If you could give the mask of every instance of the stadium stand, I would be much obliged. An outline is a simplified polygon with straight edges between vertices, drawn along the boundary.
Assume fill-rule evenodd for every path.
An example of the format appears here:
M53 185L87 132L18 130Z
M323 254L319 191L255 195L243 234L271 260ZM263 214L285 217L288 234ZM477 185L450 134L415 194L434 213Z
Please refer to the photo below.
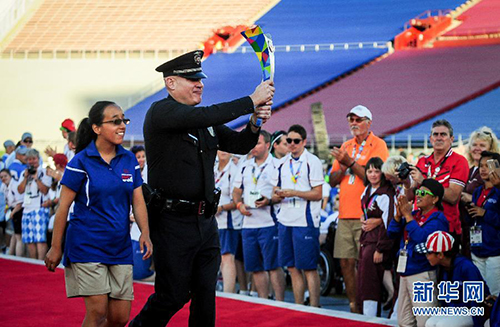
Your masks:
M430 120L424 121L396 134L386 137L387 143L394 141L398 143L406 143L410 135L412 143L422 143L424 139L428 139L433 121L440 119L446 119L451 123L454 129L455 140L461 138L466 141L471 132L482 126L488 126L494 131L496 135L500 135L500 111L498 108L500 101L500 87L496 89L468 102L463 104L448 112L437 116Z
M401 31L404 23L421 12L436 4L432 1L401 1L396 4L388 0L374 2L358 1L316 1L313 7L309 1L301 0L294 0L279 3L271 10L256 22L268 33L272 34L275 45L286 48L286 44L296 48L288 53L276 51L276 81L278 88L275 99L275 108L306 94L313 89L346 73L388 52L387 47L378 45L390 40ZM203 105L239 97L252 91L246 88L256 84L260 78L257 60L253 54L212 55L203 64L208 72L215 71L206 82ZM141 139L143 117L152 102L162 98L165 94L163 90L139 103L127 111L127 115L134 118L129 129L128 138ZM460 5L462 1L448 0L440 2L440 6L454 8ZM246 117L227 124L232 127L238 127L245 123ZM339 43L348 43L355 48L345 49ZM301 51L301 45L311 47L312 51ZM342 49L331 52L332 43L337 45L334 49ZM362 51L357 45L364 41ZM378 41L377 46L365 46ZM309 116L309 109L305 108L305 114ZM269 125L268 129L273 129L275 125Z
M121 0L109 0L104 2L99 0L76 0L72 1L44 0L35 11L13 36L3 50L9 52L65 50L101 51L138 50L152 50L195 49L199 47L201 42L212 34L213 30L225 25L250 24L279 0L257 0L250 2L219 0L212 0L209 5L203 5L197 0L179 0L166 2L162 0L139 1Z
M467 47L409 50L396 52L387 58L365 68L346 78L283 109L276 112L266 127L270 130L285 129L294 121L301 121L312 135L312 128L309 107L314 103L322 101L326 118L326 122L331 144L338 144L349 135L348 125L344 119L350 108L361 103L371 109L375 117L372 129L376 135L388 135L449 110L500 85L500 46Z
M460 25L452 30L444 34L444 36L468 36L473 35L496 34L500 33L500 25L499 21L500 13L500 1L496 0L482 0L457 18L462 22Z

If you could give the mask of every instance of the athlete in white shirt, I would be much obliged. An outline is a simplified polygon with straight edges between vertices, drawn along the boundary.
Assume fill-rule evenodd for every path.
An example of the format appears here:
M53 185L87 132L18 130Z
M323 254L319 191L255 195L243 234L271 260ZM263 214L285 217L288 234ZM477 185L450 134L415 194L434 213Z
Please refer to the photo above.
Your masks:
M301 125L292 125L288 131L287 140L291 153L285 156L281 164L278 168L272 181L275 188L272 201L282 203L278 214L279 246L279 255L280 265L287 266L291 274L295 303L302 304L304 300L305 283L302 275L303 271L307 281L311 306L319 307L320 283L317 266L320 251L319 242L319 229L321 202L322 196L323 174L322 165L319 159L305 149L307 133Z
M269 154L270 140L270 133L261 130L257 145L251 151L253 158L248 160L237 176L234 183L233 199L237 203L237 207L244 216L242 233L245 270L253 272L253 277L259 297L268 298L268 285L269 281L267 271L269 271L270 280L275 293L276 300L283 301L284 297L285 282L283 271L278 261L278 232L276 224L276 218L271 201L273 188L271 180L275 170L275 159Z

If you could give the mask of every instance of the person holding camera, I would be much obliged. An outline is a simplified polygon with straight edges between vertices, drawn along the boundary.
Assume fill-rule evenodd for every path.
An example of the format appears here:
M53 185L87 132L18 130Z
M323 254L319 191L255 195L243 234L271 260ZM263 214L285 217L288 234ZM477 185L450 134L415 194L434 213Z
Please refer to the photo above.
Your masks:
M470 238L472 257L474 264L478 267L492 294L498 296L500 292L500 205L500 190L494 186L490 178L492 171L488 165L487 160L496 160L500 162L500 154L491 152L483 151L479 163L479 171L481 179L484 181L484 185L477 188L474 192L472 198L472 202L468 204L467 208L469 215L466 219L470 227Z
M146 115L144 123L144 135L146 154L148 161L148 176L151 188L160 194L148 208L150 214L151 238L155 247L153 258L156 271L155 290L141 311L132 321L130 326L165 326L176 312L191 299L189 326L215 326L215 299L216 281L221 259L219 237L215 217L221 190L215 190L214 166L217 150L240 154L247 154L257 143L260 128L257 124L259 117L264 122L270 118L272 101L275 89L271 81L262 82L251 95L228 102L205 107L195 107L202 101L204 73L201 66L204 51L191 51L156 67L156 71L161 72L169 97L152 104ZM239 132L233 131L224 124L246 114L252 114L246 128Z
M20 178L18 189L19 194L24 194L23 205L22 230L22 241L27 245L29 256L34 259L43 260L48 249L47 242L47 230L49 219L49 208L43 205L47 199L46 196L52 183L52 178L47 174L46 169L40 165L39 156L39 152L35 149L29 149L26 153L26 159L28 167Z
M456 237L462 234L461 224L459 217L459 203L462 191L466 185L469 169L466 158L452 150L452 146L454 139L452 125L445 119L436 121L432 124L430 140L434 150L433 153L427 156L420 158L415 167L411 167L411 175L413 179L412 190L418 189L425 178L431 178L436 180L442 184L445 190L443 198L443 211L449 222L450 233L455 237L455 246L458 247L460 242L461 237ZM414 193L411 191L406 193L410 200L414 198Z

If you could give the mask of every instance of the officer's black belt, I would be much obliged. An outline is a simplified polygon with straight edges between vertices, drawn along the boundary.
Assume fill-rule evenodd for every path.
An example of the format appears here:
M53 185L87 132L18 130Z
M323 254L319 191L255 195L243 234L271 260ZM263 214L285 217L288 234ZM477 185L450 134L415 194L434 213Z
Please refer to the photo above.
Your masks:
M165 204L164 202L163 210L173 212L188 214L204 215L208 204L208 202L204 201L197 201L195 202L186 200L170 199L165 199Z

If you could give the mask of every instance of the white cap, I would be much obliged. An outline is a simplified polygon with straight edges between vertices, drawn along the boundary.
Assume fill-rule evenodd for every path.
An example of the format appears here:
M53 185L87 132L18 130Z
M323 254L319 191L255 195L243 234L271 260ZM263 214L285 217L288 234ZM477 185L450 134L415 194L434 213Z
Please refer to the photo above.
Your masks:
M372 118L372 114L369 109L364 106L360 105L358 105L353 108L352 108L347 116L353 114L361 118L366 118L370 120L371 122Z

